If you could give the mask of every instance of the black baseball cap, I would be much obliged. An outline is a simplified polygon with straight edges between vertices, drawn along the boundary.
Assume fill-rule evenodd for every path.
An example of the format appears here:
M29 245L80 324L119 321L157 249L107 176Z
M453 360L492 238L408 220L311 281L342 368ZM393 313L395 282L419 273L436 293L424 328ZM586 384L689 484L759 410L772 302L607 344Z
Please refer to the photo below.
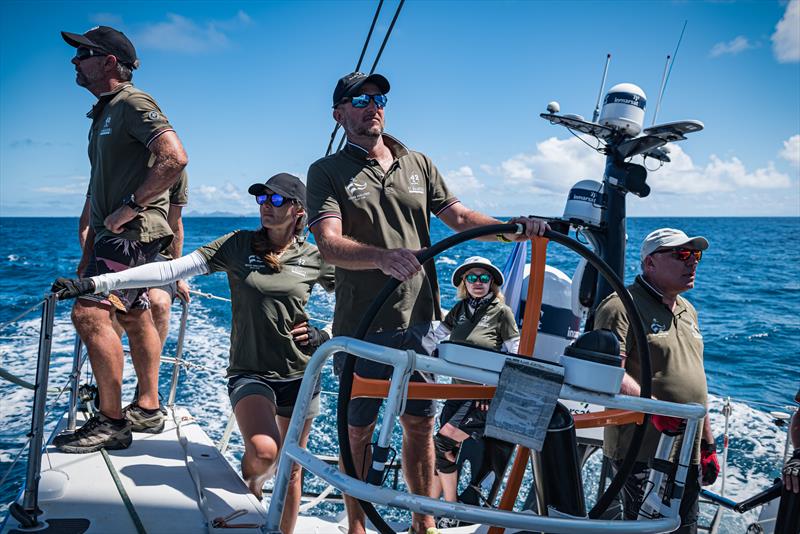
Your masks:
M115 56L119 62L133 69L138 68L139 63L134 46L128 38L121 32L113 28L106 26L98 26L89 30L83 34L79 34L61 31L61 34L64 40L71 46L76 48L81 47L85 47L108 53Z
M343 98L360 94L359 92L362 86L367 83L373 83L377 85L382 94L387 94L390 89L390 85L387 79L383 75L377 74L372 74L368 75L361 72L351 72L338 80L336 87L333 93L333 106L335 107Z
M264 183L258 183L251 185L248 189L248 193L255 196L266 194L266 190L269 189L284 196L284 197L298 201L305 209L306 205L306 188L302 181L297 177L287 173L280 173L271 177Z

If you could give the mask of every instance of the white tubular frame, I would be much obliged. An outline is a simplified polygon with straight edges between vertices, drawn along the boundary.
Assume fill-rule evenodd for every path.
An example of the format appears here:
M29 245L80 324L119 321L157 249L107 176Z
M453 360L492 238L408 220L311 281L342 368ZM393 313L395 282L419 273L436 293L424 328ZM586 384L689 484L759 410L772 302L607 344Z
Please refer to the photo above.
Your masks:
M415 358L410 358L406 350L393 349L346 337L336 337L320 346L310 360L306 369L281 452L274 486L265 524L261 531L269 534L278 533L292 466L298 464L344 493L358 499L428 515L451 517L470 522L509 528L558 533L652 533L671 532L680 526L678 499L672 499L670 506L662 506L659 512L665 517L637 521L599 520L548 517L448 502L372 485L351 477L322 461L309 451L299 446L299 440L317 380L327 359L337 352L344 352L395 367L395 377L411 371L412 362L418 370L490 385L498 384L499 373L449 363L441 359L417 354ZM688 419L680 457L681 468L677 472L676 485L684 486L686 469L697 429L706 412L705 407L697 404L681 404L629 396L598 393L566 385L561 388L560 398L570 400L598 404L603 406ZM393 410L387 410L382 425L390 424L387 418L397 416L393 413L400 404L406 392L392 387L388 404ZM665 447L659 447L662 455Z

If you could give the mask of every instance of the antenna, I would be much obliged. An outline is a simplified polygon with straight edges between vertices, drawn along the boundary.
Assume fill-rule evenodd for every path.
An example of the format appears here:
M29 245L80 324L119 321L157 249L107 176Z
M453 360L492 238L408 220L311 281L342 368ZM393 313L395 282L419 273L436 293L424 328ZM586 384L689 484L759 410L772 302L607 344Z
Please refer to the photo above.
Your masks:
M652 121L651 126L654 126L656 121L657 116L660 110L660 106L665 87L665 84L671 57L670 55L667 55L666 61L658 95L657 99L656 106Z
M607 55L599 92L596 104L593 115L592 122L597 122L599 116L600 110L600 103L602 96L603 92L609 65L611 56L610 52Z
M668 70L665 66L666 75L663 81L662 88L659 95L653 119L653 123L654 125L659 112L662 99L677 56L678 51L684 35L688 20L685 20L680 36L676 45L676 48L672 56L671 63L669 56L667 57Z

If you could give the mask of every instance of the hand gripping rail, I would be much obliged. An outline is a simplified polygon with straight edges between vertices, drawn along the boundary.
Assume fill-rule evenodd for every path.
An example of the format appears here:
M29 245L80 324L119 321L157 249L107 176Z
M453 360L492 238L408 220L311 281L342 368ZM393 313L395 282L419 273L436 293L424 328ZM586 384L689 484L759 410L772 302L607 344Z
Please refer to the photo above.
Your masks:
M286 496L292 466L296 463L348 495L375 503L430 515L450 517L476 523L512 528L559 533L656 533L672 531L679 527L678 507L679 499L673 498L669 506L661 507L662 518L630 521L548 517L447 502L373 485L348 476L324 462L298 443L317 380L327 359L337 352L345 352L396 367L396 377L409 371L408 367L413 364L419 370L496 386L499 377L498 373L452 364L440 359L418 354L412 359L405 350L392 349L347 337L336 337L320 346L308 363L281 453L274 487L263 532L277 534ZM706 410L703 406L679 404L636 397L603 394L563 385L559 398L593 403L610 407L671 416L687 419L687 425L679 459L679 466L688 466L696 433ZM395 380L390 388L389 402L399 406L405 393L402 386L403 380ZM686 468L678 469L676 485L683 486L686 475ZM395 417L384 416L383 425L392 428Z

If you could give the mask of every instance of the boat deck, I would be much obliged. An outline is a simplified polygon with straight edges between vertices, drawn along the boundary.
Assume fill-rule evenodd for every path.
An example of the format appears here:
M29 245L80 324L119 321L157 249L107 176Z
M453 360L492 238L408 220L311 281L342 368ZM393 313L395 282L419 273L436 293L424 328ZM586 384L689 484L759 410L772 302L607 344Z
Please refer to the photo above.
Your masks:
M258 532L265 519L265 508L249 491L242 480L186 410L176 407L175 417L180 423L180 435L185 437L186 449L181 445L175 421L170 412L164 432L157 434L134 433L133 444L126 450L108 451L108 456L145 532L170 534L208 532L229 532L232 525L252 524L254 528L236 528L235 532ZM42 478L40 483L39 504L44 513L40 518L50 527L40 532L78 533L135 533L140 532L101 453L81 454L64 454L49 444L42 459ZM209 524L215 518L228 516L237 511L242 514L229 521L229 528L215 528ZM197 488L189 469L198 474L206 504L205 514L199 505ZM2 530L9 533L21 532L15 519L10 516ZM58 431L66 426L66 414L59 424ZM86 419L78 414L78 425Z

